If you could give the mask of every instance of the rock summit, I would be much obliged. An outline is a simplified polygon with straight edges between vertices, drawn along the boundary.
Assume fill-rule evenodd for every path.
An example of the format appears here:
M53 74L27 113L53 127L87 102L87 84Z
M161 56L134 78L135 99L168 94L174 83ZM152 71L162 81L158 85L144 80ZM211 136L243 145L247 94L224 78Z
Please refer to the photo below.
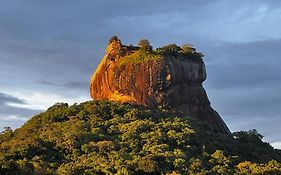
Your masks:
M229 134L229 130L217 112L210 106L210 102L204 89L202 83L206 78L206 72L205 65L202 59L202 54L197 52L195 48L186 45L182 47L172 44L153 50L146 39L146 47L142 45L138 46L129 46L123 45L117 37L112 37L107 47L105 56L102 59L91 79L90 86L90 91L92 99L100 100L102 99L144 106L150 108L163 108L181 112L207 122L216 126L221 132Z

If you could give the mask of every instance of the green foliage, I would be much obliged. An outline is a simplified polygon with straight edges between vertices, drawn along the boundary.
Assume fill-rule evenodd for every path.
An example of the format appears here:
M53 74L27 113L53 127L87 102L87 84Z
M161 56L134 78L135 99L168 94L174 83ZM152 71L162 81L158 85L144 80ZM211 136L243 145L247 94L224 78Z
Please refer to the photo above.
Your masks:
M150 42L146 39L141 39L138 43L139 48L140 46L140 51L143 52L147 52L151 53L153 48L152 47L150 44Z
M118 65L120 67L121 67L126 64L129 63L136 64L146 62L152 60L160 60L164 58L160 55L153 52L151 52L151 53L140 50L141 51L137 51L129 55L127 55L121 59L119 60Z
M234 133L232 137L227 135L219 134L216 128L207 123L202 122L179 113L162 110L153 110L126 104L122 104L106 101L91 101L70 106L65 103L58 103L51 107L45 112L35 116L20 128L13 131L7 128L0 136L0 175L27 174L62 174L66 175L87 174L204 174L281 174L281 155L280 150L274 150L269 144L262 142L262 136L254 130Z
M204 57L204 55L202 53L198 52L196 52L196 49L187 44L186 44L181 47L175 44L170 44L165 46L164 46L160 48L157 48L156 51L157 54L168 56L173 56L174 58L187 59L194 61L202 61L202 57Z
M280 175L281 173L281 164L274 160L272 160L267 163L263 164L258 164L247 161L242 162L238 164L236 169L236 173L242 175L246 175L250 174L257 175Z
M3 141L8 141L13 137L14 133L10 127L4 127L4 131L1 132L0 139L0 143L5 142Z
M171 44L164 46L160 48L158 48L157 47L156 52L163 55L168 55L177 56L182 49L178 46L175 44Z
M181 46L182 51L184 54L193 53L197 50L194 48L189 44L185 44Z
M138 42L139 49L133 50L123 57L119 59L117 63L119 68L128 63L137 64L150 61L153 60L170 59L174 59L189 60L195 62L202 62L202 57L204 56L201 52L196 52L195 48L193 48L189 45L184 45L180 47L175 44L170 44L156 49L156 51L152 49L152 45L151 47L149 40L143 39ZM117 39L114 36L113 39Z

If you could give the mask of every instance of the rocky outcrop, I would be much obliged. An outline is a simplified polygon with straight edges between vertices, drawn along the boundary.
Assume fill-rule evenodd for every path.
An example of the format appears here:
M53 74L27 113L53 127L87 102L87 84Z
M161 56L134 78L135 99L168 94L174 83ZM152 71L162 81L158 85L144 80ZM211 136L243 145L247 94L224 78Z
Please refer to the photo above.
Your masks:
M132 46L125 46L121 44L120 40L116 38L116 39L110 42L106 50L106 54L97 68L91 80L90 89L91 95L93 99L106 99L126 103L141 105L151 108L161 107L171 109L185 113L191 116L210 123L217 126L218 129L223 133L229 133L229 130L217 112L212 109L206 93L201 83L206 79L206 71L204 63L201 59L195 61L182 56L164 55L156 59L146 59L145 61L139 62L130 61L129 56L137 52L139 48ZM124 59L128 60L124 64Z

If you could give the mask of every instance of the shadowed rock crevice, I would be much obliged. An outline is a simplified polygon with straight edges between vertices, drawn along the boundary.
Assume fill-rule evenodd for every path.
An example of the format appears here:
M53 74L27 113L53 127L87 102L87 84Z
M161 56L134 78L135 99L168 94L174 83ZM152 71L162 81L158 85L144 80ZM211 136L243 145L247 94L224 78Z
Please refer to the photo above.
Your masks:
M191 116L207 122L219 128L222 133L230 134L229 130L217 112L211 108L207 95L201 83L206 79L206 71L204 63L201 57L192 60L191 54L199 54L192 48L190 53L182 55L180 50L177 54L164 54L156 51L146 52L135 46L124 46L117 37L111 39L107 48L106 53L101 62L98 66L91 80L90 89L92 98L98 100L103 99L145 106L149 108L163 108L172 109L179 112L185 113Z

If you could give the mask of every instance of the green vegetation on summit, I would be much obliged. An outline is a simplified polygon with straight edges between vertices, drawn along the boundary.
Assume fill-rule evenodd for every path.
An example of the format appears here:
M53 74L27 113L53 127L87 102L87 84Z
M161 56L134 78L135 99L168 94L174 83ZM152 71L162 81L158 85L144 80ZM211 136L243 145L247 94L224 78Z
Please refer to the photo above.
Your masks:
M146 62L152 60L157 60L164 59L164 57L159 54L158 54L154 52L149 53L151 52L138 51L136 51L134 52L129 55L124 56L118 63L119 68L120 68L125 65L129 63L136 64Z
M190 45L189 44L185 44L181 47L175 44L169 44L165 46L157 48L156 50L153 50L153 48L150 44L150 43L147 39L143 39L138 42L138 47L130 46L127 48L132 48L134 47L131 52L127 53L118 63L120 68L121 67L126 64L131 63L136 64L146 62L150 60L171 59L188 59L195 62L197 61L202 62L202 57L205 56L201 53L196 51L197 50ZM113 40L119 39L116 37L112 37L109 42L109 43L115 41Z
M218 132L216 127L210 124L170 110L151 109L143 107L106 101L91 101L69 106L64 103L59 103L49 108L46 112L36 115L20 128L13 131L8 128L0 135L0 175L62 174L67 175L88 174L171 174L221 174L272 174L276 175L281 174L281 151L272 148L268 143L262 142L262 136L254 130L233 133L233 137Z

